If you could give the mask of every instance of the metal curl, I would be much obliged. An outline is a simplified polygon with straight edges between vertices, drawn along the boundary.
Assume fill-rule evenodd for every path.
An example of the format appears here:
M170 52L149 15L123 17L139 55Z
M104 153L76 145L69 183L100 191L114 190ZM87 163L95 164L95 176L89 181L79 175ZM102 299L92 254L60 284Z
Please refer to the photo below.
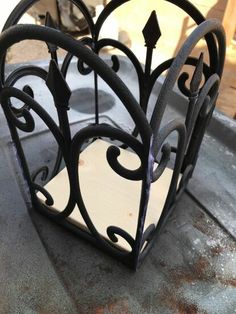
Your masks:
M109 238L113 243L117 243L118 241L117 235L121 237L127 241L127 242L130 246L133 251L135 241L131 235L124 230L118 227L114 226L109 226L107 229L107 234Z
M187 97L191 97L192 95L192 94L189 87L187 87L187 81L188 81L190 77L189 73L185 72L181 73L179 77L177 82L179 90L181 91L183 95ZM206 81L206 76L205 79Z
M49 168L46 166L44 166L40 168L33 173L31 177L32 177L32 181L35 182L38 176L41 174L41 181L46 181L48 177L49 172Z
M160 162L159 162L157 167L154 171L152 177L152 183L158 180L163 173L166 168L168 163L170 159L170 156L172 151L171 147L169 143L167 143L163 145L162 150L162 154Z
M112 68L114 72L118 72L120 67L120 63L118 57L116 55L112 55L111 58L112 64L113 62Z
M171 133L176 131L177 132L180 134L180 139L182 139L182 149L185 146L186 128L181 119L175 119L173 120L172 120L161 128L159 132L158 137L154 138L153 143L153 151L154 157L155 159L164 143L164 142ZM178 151L178 146L176 149L176 155ZM171 146L170 149L171 150L172 150Z
M1 99L3 107L6 112L6 116L11 115L12 118L15 119L14 115L12 115L12 111L7 102L9 98L13 97L25 103L41 118L51 131L53 134L58 143L59 143L63 144L64 142L61 132L58 127L54 121L46 111L32 98L28 95L22 91L14 87L6 87L2 89L1 94ZM24 111L27 111L29 115L30 113L26 110Z
M205 73L206 71L206 64L204 69L203 55L203 53L201 53L199 58L196 61L195 69L191 79L191 81L188 88L186 83L189 78L189 74L185 72L182 73L179 77L178 82L178 86L181 92L186 96L192 101L191 105L193 105L194 101L195 101L198 94L201 89L200 87L203 76L204 76L204 81L203 86L208 77L209 77L208 68L207 71L207 75L203 73L205 68Z
M3 100L2 105L6 111L8 116L12 121L15 126L19 129L23 131L28 133L32 132L35 128L35 123L33 118L28 109L25 108L25 104L23 108L23 109L20 110L20 115L16 115L12 109L13 108L9 108L8 103L4 101ZM20 118L24 118L24 122L22 121L18 118L20 116Z
M6 87L11 87L13 86L22 78L29 75L38 77L46 81L47 73L44 69L36 66L23 66L13 71L7 78L5 84ZM21 108L15 108L12 103L10 97L7 101L9 106L11 107L14 114L17 118L18 118L22 117L22 113L23 109L27 109L28 110L30 109L28 105L24 104ZM32 89L29 85L25 85L22 90L32 98L34 98L34 93Z
M77 68L80 74L85 75L86 75L90 74L93 70L90 68L85 66L83 61L80 59L79 59L77 63Z
M63 75L65 79L71 62L74 56L74 55L69 52L68 52L65 57L62 64L61 69ZM88 37L84 37L80 39L79 38L79 43L80 42L86 46L88 46L93 50L94 43L93 42L92 38ZM77 66L79 67L79 57L78 60ZM80 62L82 62L81 60Z
M80 59L78 59L77 67L80 74L84 75L88 75L89 74L94 70L89 67L84 65L86 64ZM79 40L83 45L88 47L92 50L94 49L93 45L94 46L92 38L87 37L83 37L83 38ZM65 65L68 70L69 63L68 65L67 65L63 63L63 72L64 70ZM69 62L70 63L72 59L73 55L70 59L68 57L67 62ZM65 57L65 59L64 62L66 59Z
M118 174L122 177L129 180L133 180L137 181L142 180L144 173L142 163L141 164L139 168L135 170L129 170L124 167L120 164L118 160L118 156L120 155L120 150L118 147L114 146L110 146L107 151L106 156L108 162L111 168Z
M188 81L190 77L189 73L185 72L181 73L179 77L177 82L179 90L183 93L182 94L188 97L191 95L189 88L187 86L187 81Z
M41 186L35 183L33 183L32 186L35 192L39 191L39 192L43 194L46 199L45 204L49 206L53 206L54 202L53 198L52 197L49 193L48 191L47 191Z
M99 53L99 51L105 47L110 46L118 49L124 53L126 55L133 65L136 71L138 78L139 82L139 86L141 89L143 78L144 80L144 72L142 67L138 59L134 53L126 46L120 42L116 40L112 39L105 38L100 40L96 43L96 52ZM112 59L113 63L114 65L114 61Z
M17 118L22 118L23 116L22 114L24 109L29 111L30 109L30 107L26 104L25 104L20 108L15 108L12 104L10 99L8 99L8 103L12 110L14 114ZM34 94L33 91L29 85L25 85L23 88L23 92L24 92L30 96L30 97L34 98Z

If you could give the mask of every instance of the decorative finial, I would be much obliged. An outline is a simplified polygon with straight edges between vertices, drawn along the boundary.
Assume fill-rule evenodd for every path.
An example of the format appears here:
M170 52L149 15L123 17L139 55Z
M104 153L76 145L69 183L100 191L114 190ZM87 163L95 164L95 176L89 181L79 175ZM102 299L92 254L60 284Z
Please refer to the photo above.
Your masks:
M157 17L156 12L157 11L152 11L152 12L143 30L143 34L145 41L146 46L149 48L155 48L157 42L161 35L161 33Z
M55 60L51 60L50 63L49 70L46 81L46 84L51 92L52 95L54 99L55 103L57 107L64 107L68 108L68 104L71 96L71 92L70 88L67 83L58 66Z
M203 59L204 55L202 52L200 55L193 74L192 79L190 83L190 90L191 94L193 94L197 93L202 80L203 68Z

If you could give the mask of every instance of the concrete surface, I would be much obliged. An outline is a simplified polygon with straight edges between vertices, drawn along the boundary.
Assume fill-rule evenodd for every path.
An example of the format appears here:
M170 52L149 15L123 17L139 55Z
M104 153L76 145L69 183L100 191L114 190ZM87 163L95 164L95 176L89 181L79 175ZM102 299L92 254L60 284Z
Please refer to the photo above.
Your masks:
M45 248L40 240L29 216L17 183L16 182L13 170L8 159L9 152L1 146L0 153L0 183L1 187L0 192L1 199L0 212L0 293L0 313L57 313L74 313L74 303L69 296L68 293L61 284L60 280L56 274L54 267L48 258Z
M222 129L212 131L205 137L198 164L188 192L184 194L149 255L136 273L132 272L115 260L33 211L28 215L21 191L26 190L17 166L13 148L9 143L10 139L5 120L0 112L0 148L1 194L0 231L1 242L0 251L0 313L118 313L156 313L161 314L190 313L208 313L227 314L236 313L236 245L235 241L236 201L236 157L234 148L235 142L227 141L222 144ZM36 130L33 136L22 134L22 140L32 171L45 163L51 166L56 150L55 142L37 118ZM126 129L131 129L131 120L116 99L114 105L103 110L103 122L110 117ZM76 69L72 66L68 78L71 88L81 90L82 94L77 95L77 103L92 84L92 78L88 76L78 80ZM55 117L55 112L41 81L30 77L30 83L33 89L37 88L36 99ZM70 112L73 134L93 115L79 111L75 96ZM130 83L135 81L135 75L124 61L122 62L120 74L127 82L132 91L137 95L137 86ZM165 121L174 116L181 116L180 95L174 94L174 104L166 109ZM109 87L100 82L101 89L112 97ZM158 83L151 98L150 109L160 86ZM225 118L217 112L215 119L220 123ZM24 85L28 81L24 79L18 86Z

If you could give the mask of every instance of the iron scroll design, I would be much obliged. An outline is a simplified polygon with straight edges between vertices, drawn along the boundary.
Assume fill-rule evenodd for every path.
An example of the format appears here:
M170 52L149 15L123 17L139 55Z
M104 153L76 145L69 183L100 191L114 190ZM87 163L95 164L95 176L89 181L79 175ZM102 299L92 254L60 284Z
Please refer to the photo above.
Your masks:
M135 55L128 47L113 39L99 39L99 33L105 21L112 12L129 0L111 0L95 24L82 0L71 0L84 15L89 27L91 37L87 36L78 41L58 30L47 12L46 27L33 25L16 25L20 18L36 1L32 0L22 0L10 16L4 28L5 30L0 38L0 54L1 72L0 99L20 161L24 176L28 184L34 208L93 242L99 247L133 268L137 268L155 241L155 235L159 233L174 206L175 202L180 196L193 172L203 137L215 106L224 63L225 45L224 32L218 21L214 20L205 21L201 14L187 1L167 0L187 12L199 25L187 39L175 58L166 61L152 71L152 54L161 33L156 14L152 12L143 32L147 51L146 63L144 69ZM118 141L120 146L111 144L107 151L107 162L114 172L126 180L142 181L139 212L135 237L133 237L124 230L116 226L107 226L108 241L99 234L89 215L83 199L78 172L78 162L85 143L98 138L106 138ZM71 91L66 80L69 66L73 57L78 59L78 72L82 75L94 74L95 100L95 122L78 131L72 137L68 114ZM25 152L22 146L19 131L31 133L35 128L35 114L45 123L58 144L58 154L52 171L44 165L34 173L30 173ZM48 70L33 66L21 66L5 78L5 58L7 50L16 43L28 39L38 40L46 43L51 57ZM106 82L119 99L134 123L135 129L131 133L108 124L100 123L98 92L98 76ZM150 225L144 230L145 219L148 205L150 186L161 177L171 158L174 159L173 173L167 197L161 218L157 225ZM117 74L120 64L117 56L111 56L112 66L110 66L99 57L100 50L109 45L123 51L136 70L139 84L139 97L138 102ZM59 214L52 210L54 202L53 198L44 187L36 183L39 174L44 182L58 173L63 158L69 178L70 192L67 204ZM43 80L53 98L58 118L58 125L35 98L33 89L27 84L21 90L15 87L17 82L28 75L39 77ZM170 94L177 82L180 91L188 98L188 106L185 121L174 119L163 126L161 124ZM137 169L131 170L122 165L118 158L121 146L132 150L139 157L140 165ZM168 72L153 109L150 122L146 116L149 99L156 81L167 68ZM197 59L191 56L192 50L202 38L206 39L210 60L209 65L205 63L203 53ZM89 231L81 230L70 223L67 219L77 205ZM188 87L186 83L188 75L181 71L186 64L193 66L194 71ZM117 246L118 236L123 238L130 247L130 251L123 251ZM66 50L67 54L60 67L57 54L58 47ZM169 136L176 132L178 136L176 147L170 145ZM13 97L23 103L22 108L16 108L12 101ZM41 202L37 196L38 191L44 195L46 202ZM183 176L178 186L179 174ZM150 30L156 30L150 37ZM153 166L158 160L158 167Z
M145 112L154 83L163 72L169 68L173 61L173 58L166 61L159 65L151 74L151 64L153 49L155 49L155 45L161 35L161 31L158 24L155 11L152 12L143 32L147 49L147 58L144 72L138 59L131 50L120 42L116 40L108 38L104 39L98 39L102 28L108 17L118 8L132 0L114 0L110 1L101 13L95 24L90 13L82 0L68 0L80 10L86 20L90 33L90 37L85 37L80 40L89 45L92 50L97 53L103 48L107 46L112 46L121 50L130 60L133 64L137 72L139 85L140 95L139 103ZM3 28L5 30L12 26L17 24L25 12L35 4L39 0L21 0L19 3L10 15ZM210 68L205 63L204 70L204 74L208 77L210 72L214 74L214 70L218 63L217 48L216 42L214 36L209 32L205 37L210 59ZM202 14L187 0L166 0L184 11L195 21L197 25L201 24L205 20ZM65 75L72 58L70 54L65 58L62 72ZM119 67L119 61L116 56L112 56L113 68L114 70L118 71ZM46 25L49 27L56 27L51 18L46 18ZM190 57L185 64L196 65L197 59ZM4 73L4 59L1 63L2 67L2 76ZM153 34L149 39L148 34ZM96 80L96 72L95 74L95 82Z

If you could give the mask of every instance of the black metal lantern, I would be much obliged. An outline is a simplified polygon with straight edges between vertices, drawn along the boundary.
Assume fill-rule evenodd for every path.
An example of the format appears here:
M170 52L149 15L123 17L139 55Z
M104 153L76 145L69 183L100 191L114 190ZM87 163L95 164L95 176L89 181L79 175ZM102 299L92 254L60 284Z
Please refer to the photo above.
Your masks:
M215 106L224 63L225 49L224 31L217 20L205 20L196 8L188 1L167 0L189 14L198 25L181 47L176 57L165 61L152 71L152 54L161 33L155 11L153 11L143 30L143 34L147 51L146 64L143 68L136 56L129 48L117 40L108 38L98 39L103 24L111 13L128 0L113 0L109 2L95 24L83 0L70 1L81 10L87 22L91 34L78 41L56 29L52 18L47 14L45 27L33 25L16 25L22 16L37 0L22 0L12 13L7 21L0 39L1 85L0 94L1 104L6 117L22 171L30 192L32 210L37 210L62 225L72 230L131 267L136 269L148 252L187 184L193 173L204 134ZM76 59L78 71L83 76L94 75L94 119L78 130L72 135L68 114L70 107L71 90L66 79L71 60ZM58 149L57 157L51 169L44 165L32 173L29 169L25 148L22 146L20 134L33 132L35 128L35 116L43 120L57 143ZM19 67L6 77L5 72L5 59L7 50L16 43L28 39L46 42L51 58L48 70L32 65ZM103 80L120 100L136 127L130 132L111 122L101 122L98 92L98 80ZM119 57L112 56L112 66L102 60L98 53L106 46L111 46L122 51L134 66L139 86L139 97L138 101L117 74L119 70ZM53 98L58 118L58 124L35 98L30 83L21 88L15 86L22 77L34 76L42 78ZM169 95L177 83L180 92L189 100L185 121L175 119L163 125L163 117L168 101ZM149 121L147 117L148 102L155 83L162 73L167 70L167 74L158 96ZM205 63L203 52L198 59L191 57L192 50L203 37L206 41L209 55L209 64ZM186 83L189 75L182 71L184 64L195 68L188 88ZM58 47L68 52L62 63L58 62L57 51ZM169 134L177 133L177 144L173 147L168 141ZM16 107L11 99L16 99L24 104L20 107ZM169 163L170 158L174 161L170 167ZM52 194L57 195L58 200L54 199ZM63 159L65 168L61 169ZM41 174L41 185L39 178Z

